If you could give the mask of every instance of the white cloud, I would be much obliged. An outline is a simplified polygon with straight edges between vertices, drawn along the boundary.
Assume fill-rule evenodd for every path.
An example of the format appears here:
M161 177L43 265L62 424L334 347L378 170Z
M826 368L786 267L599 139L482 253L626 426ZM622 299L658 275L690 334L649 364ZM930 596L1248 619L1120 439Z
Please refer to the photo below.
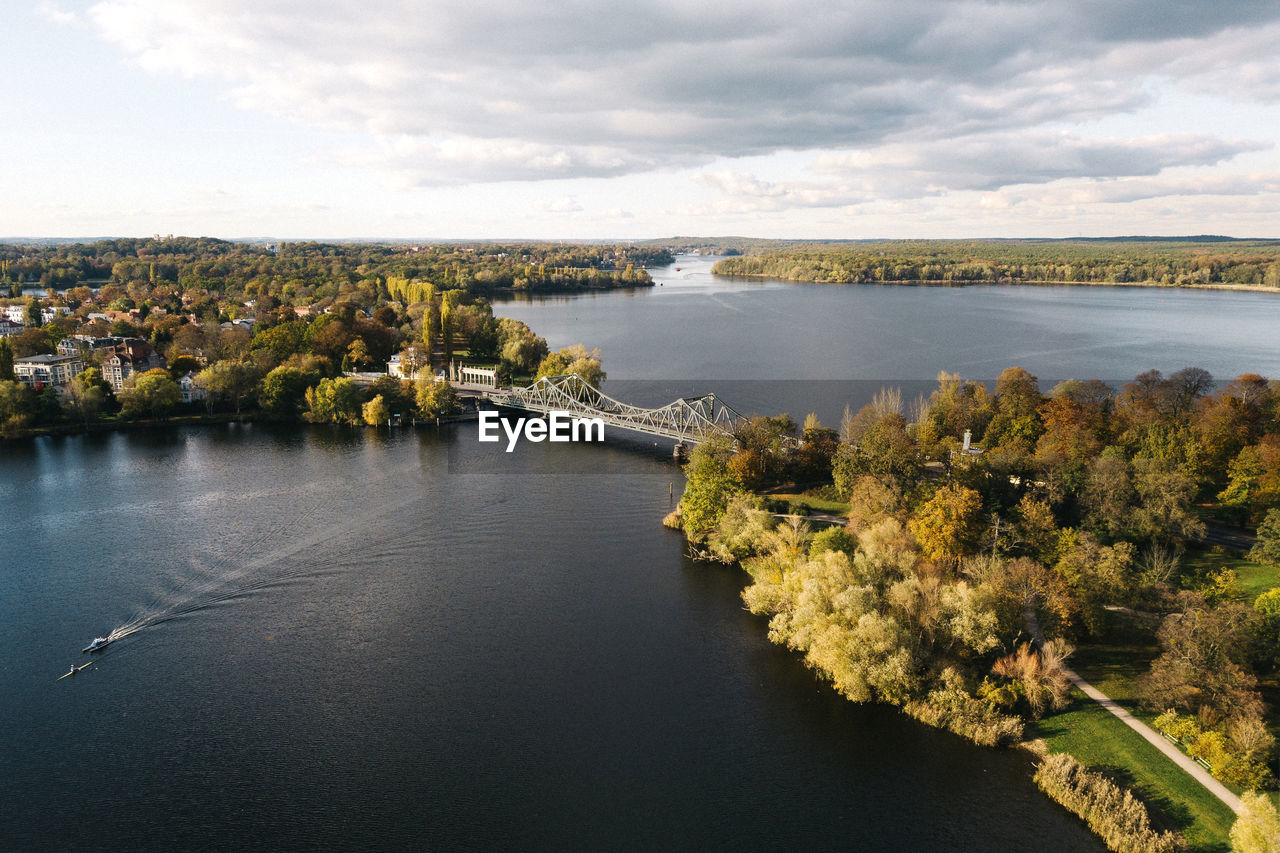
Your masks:
M1172 197L1179 204L1276 193L1272 163L1244 162L1268 149L1276 134L1254 128L1246 134L1213 119L1103 132L1094 125L1117 116L1141 117L1170 92L1207 93L1213 101L1280 102L1280 5L1259 0L1207 4L1199 0L1083 0L1079 3L904 0L742 0L734 4L654 0L576 0L571 4L488 4L442 0L99 0L82 16L103 39L153 74L210 80L240 107L343 136L347 150L308 155L378 172L397 189L517 181L549 181L523 208L555 215L601 210L619 220L643 209L632 198L590 199L572 179L697 171L686 215L740 216L747 223L807 210L815 217L900 216L940 222L964 204L991 217L1036 212L1051 222L1068 211ZM762 162L780 153L809 168L780 169ZM40 13L53 21L75 18L47 0Z

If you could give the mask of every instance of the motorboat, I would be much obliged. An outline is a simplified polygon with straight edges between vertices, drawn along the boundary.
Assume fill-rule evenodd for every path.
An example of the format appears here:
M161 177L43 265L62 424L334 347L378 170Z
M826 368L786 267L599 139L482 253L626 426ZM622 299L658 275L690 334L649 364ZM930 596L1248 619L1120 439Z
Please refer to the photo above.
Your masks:
M97 637L87 647L82 650L85 653L90 653L99 651L106 647L111 641L109 638L103 637Z

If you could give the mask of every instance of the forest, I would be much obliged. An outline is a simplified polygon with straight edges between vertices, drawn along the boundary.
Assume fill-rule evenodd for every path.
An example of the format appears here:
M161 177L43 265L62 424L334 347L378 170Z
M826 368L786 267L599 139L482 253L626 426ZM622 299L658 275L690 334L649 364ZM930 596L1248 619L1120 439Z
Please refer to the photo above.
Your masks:
M1057 240L897 240L769 247L718 261L713 269L719 275L824 283L1035 284L1056 283L1112 285L1280 287L1280 241L1205 238L1148 238Z
M419 278L433 281L438 286L478 293L497 288L532 291L652 285L645 267L671 262L671 255L661 248L547 243L500 244L496 243L400 245L367 243L332 244L311 242L239 243L209 238L159 237L103 240L97 242L48 245L0 244L0 291L30 286L62 290L83 286L113 285L124 288L140 304L153 297L150 291L159 286L163 293L207 292L211 297L241 302L270 296L283 304L301 306L350 294L361 294L364 305L373 303L386 277Z

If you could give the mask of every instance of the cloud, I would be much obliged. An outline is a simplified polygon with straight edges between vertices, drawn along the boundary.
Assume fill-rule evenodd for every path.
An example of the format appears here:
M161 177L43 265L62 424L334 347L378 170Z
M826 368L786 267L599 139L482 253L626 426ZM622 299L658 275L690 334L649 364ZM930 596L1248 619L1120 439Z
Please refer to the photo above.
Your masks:
M219 79L237 104L316 127L357 132L369 140L362 157L411 185L612 176L792 150L862 150L889 156L907 140L945 142L1089 121L1151 104L1153 78L1189 88L1266 99L1280 98L1280 65L1270 49L1280 32L1280 6L1272 2L1203 3L1198 0L1089 0L1080 3L889 0L746 0L733 4L697 4L666 0L579 0L566 4L481 4L452 0L101 0L86 13L101 36L153 73ZM1007 175L990 175L986 161L935 173L966 188L1042 179L1055 167L1069 174L1149 174L1143 154L1178 147L1147 142L1129 148L1078 146L1042 163L1023 151ZM1201 139L1202 153L1173 151L1174 161L1242 146ZM1228 74L1231 60L1248 71L1243 87Z
M1273 185L1257 176L1184 178L1139 181L1127 179L1159 175L1169 168L1217 165L1242 153L1270 149L1270 143L1192 135L1173 135L1120 139L1083 138L1067 134L1030 131L1020 134L1005 132L944 141L886 144L867 151L831 153L819 156L812 165L818 180L770 182L748 173L725 171L699 173L693 180L717 190L734 203L724 209L760 211L858 206L878 201L919 199L960 191L984 192L978 203L991 209L1016 203L1011 195L993 195L993 191L1014 187L1026 198L1026 185L1066 184L1036 196L1045 203L1110 203L1164 195L1268 193ZM1087 183L1068 183L1072 179L1088 179Z

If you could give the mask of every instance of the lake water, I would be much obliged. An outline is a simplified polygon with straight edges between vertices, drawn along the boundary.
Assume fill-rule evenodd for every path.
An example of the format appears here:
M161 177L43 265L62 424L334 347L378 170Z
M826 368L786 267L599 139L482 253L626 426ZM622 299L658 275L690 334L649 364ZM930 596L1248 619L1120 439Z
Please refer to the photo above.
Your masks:
M1034 790L1023 753L980 749L883 708L850 705L765 638L765 622L741 609L742 573L688 561L679 535L658 526L682 486L666 447L613 435L606 446L522 444L510 455L477 442L474 425L396 433L228 424L0 444L0 512L6 536L0 570L4 742L0 743L0 843L2 851L230 849L623 849L1102 850L1081 824ZM712 282L702 260L658 275L662 288L500 305L497 313L523 317L557 346L578 341L605 348L611 387L659 397L677 386L736 387L763 405L826 388L835 407L854 381L921 381L944 367L982 379L1015 362L1043 375L1120 375L1199 363L1219 375L1280 369L1280 348L1261 328L1276 321L1275 304L1260 296L1123 290L846 288ZM135 626L81 674L57 682L90 638L122 625ZM1126 326L1123 294L1151 300ZM875 349L900 340L900 362ZM1058 320L1040 318L1047 301Z
M1249 371L1280 378L1280 293L1123 287L1015 286L954 287L805 284L712 278L713 257L682 256L675 265L650 271L659 286L633 291L509 300L495 306L495 313L523 320L556 347L577 343L601 349L614 396L632 393L644 405L714 391L745 412L817 412L830 424L848 402L860 406L881 386L899 387L909 399L932 388L940 370L991 383L1005 367L1021 366L1040 378L1045 392L1063 378L1103 379L1118 387L1149 368L1168 374L1190 365L1205 368L1221 381Z

